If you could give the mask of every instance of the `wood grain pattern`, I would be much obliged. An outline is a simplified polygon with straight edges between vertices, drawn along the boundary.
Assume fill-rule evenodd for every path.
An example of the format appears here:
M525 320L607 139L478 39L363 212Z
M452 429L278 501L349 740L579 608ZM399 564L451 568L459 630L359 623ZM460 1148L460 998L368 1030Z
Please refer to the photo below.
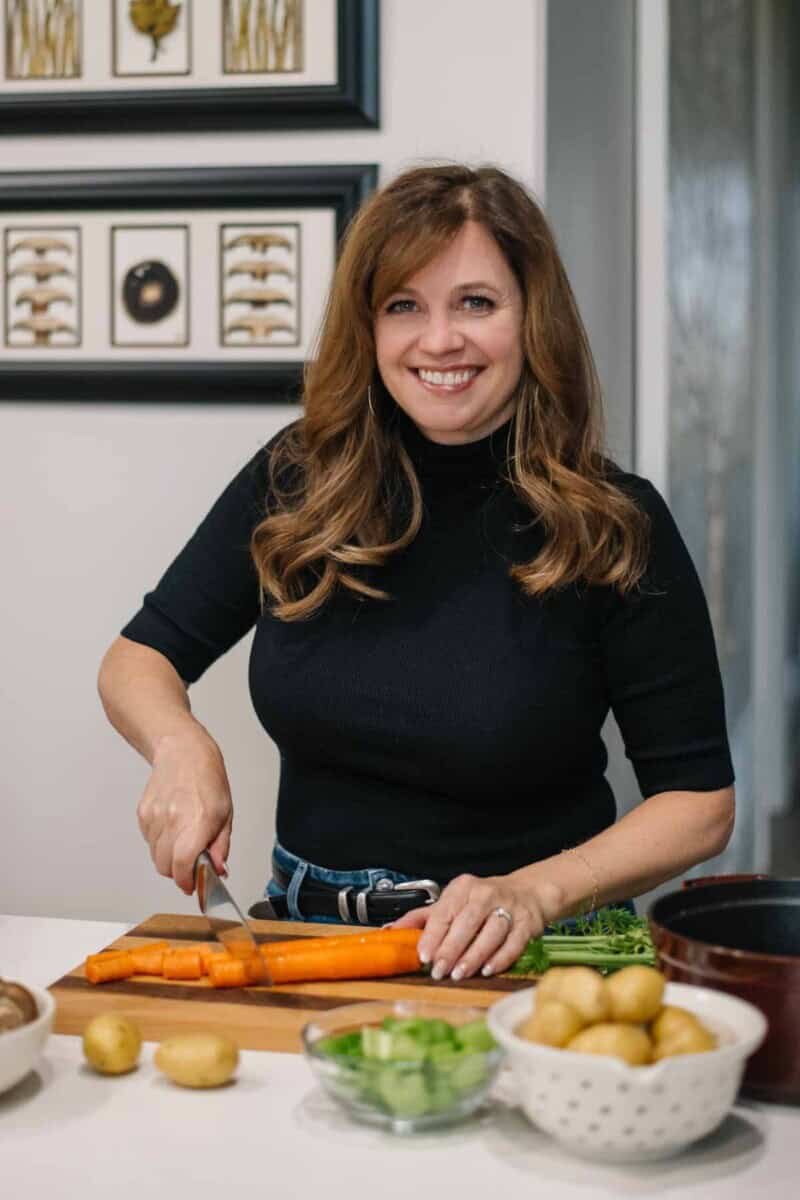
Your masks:
M425 974L377 980L320 982L236 989L213 989L207 979L195 982L175 981L143 976L99 985L88 984L82 963L49 987L56 1001L55 1033L80 1034L90 1018L102 1011L119 1011L136 1021L145 1041L158 1041L173 1034L196 1030L223 1033L233 1038L241 1048L301 1053L301 1029L318 1012L344 1005L373 1000L422 1000L433 1003L486 1008L506 992L531 986L531 980L507 977L434 982ZM173 914L155 914L109 946L97 946L96 951L112 948L131 948L164 939L175 945L214 940L205 917ZM333 936L346 931L363 932L363 927L281 921L251 921L258 941L275 941L314 936Z

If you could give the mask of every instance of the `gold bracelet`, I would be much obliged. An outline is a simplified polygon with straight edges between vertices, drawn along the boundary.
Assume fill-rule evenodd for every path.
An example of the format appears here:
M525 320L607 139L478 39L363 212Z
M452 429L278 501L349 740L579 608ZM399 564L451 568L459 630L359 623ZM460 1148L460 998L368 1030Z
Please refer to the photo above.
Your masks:
M593 891L591 902L589 906L582 915L586 915L596 909L599 893L599 886L596 874L589 861L581 851L575 848L566 848L562 853L574 854L583 864L589 873L592 881Z

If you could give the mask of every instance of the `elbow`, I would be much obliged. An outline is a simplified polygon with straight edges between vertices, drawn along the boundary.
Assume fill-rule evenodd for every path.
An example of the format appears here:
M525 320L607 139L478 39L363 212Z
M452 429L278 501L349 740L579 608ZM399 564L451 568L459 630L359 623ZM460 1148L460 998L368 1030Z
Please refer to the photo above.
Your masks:
M713 858L725 850L731 838L735 823L735 788L731 786L708 795L707 799L708 809L708 821L707 832L708 842L704 859Z
M104 655L99 667L98 671L96 684L99 697L104 708L106 708L108 692L110 685L110 678L112 671L112 660L116 643L115 641L108 649Z

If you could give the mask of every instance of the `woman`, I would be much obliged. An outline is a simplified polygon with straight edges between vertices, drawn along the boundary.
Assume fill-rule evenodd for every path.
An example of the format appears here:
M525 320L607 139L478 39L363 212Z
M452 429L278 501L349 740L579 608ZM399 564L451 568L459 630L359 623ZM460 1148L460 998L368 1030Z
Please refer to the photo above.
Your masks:
M271 896L280 916L424 926L419 950L437 978L501 972L550 921L641 893L723 850L733 826L733 783L718 666L705 601L686 549L661 498L648 482L619 470L601 455L598 388L589 346L553 238L539 209L520 186L499 170L444 166L408 171L367 201L351 226L336 271L315 358L306 371L303 418L277 435L234 479L104 658L98 684L111 723L153 764L137 815L157 869L191 893L193 860L206 845L220 869L228 855L232 810L224 763L213 737L192 717L186 687L255 624L249 686L256 712L282 753ZM610 706L619 724L645 799L617 823L600 730Z

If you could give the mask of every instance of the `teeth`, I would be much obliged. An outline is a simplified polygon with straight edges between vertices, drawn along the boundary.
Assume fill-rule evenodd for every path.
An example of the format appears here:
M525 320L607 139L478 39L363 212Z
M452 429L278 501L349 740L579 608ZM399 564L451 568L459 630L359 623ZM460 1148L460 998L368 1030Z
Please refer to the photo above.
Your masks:
M453 387L461 385L474 378L477 373L477 367L464 370L444 372L419 369L418 373L421 380L432 385Z

